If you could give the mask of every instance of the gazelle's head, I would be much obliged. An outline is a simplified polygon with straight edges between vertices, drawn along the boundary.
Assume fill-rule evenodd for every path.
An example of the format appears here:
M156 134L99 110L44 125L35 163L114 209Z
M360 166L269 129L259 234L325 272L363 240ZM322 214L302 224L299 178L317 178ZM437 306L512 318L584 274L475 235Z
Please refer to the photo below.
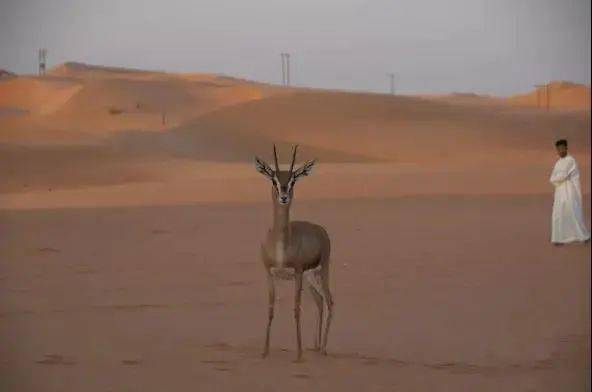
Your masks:
M294 167L298 145L296 145L293 150L293 156L289 171L283 171L279 170L279 166L277 152L274 144L274 153L275 171L263 160L258 157L255 157L257 171L259 172L269 179L272 183L272 192L274 201L282 205L289 205L292 200L295 183L301 178L310 174L315 163L315 160L308 161L298 169L294 170Z

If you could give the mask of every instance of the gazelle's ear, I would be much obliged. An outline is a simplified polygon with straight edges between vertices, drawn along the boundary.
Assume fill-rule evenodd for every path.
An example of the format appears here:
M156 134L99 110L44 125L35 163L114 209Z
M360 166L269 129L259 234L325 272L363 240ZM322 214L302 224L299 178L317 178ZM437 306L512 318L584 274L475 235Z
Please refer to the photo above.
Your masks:
M294 179L297 180L303 176L308 176L312 171L312 169L316 162L316 160L312 160L310 161L309 161L299 168L295 170L294 175Z
M258 157L255 157L255 160L256 170L270 179L273 179L274 175L274 172L268 164L264 161Z

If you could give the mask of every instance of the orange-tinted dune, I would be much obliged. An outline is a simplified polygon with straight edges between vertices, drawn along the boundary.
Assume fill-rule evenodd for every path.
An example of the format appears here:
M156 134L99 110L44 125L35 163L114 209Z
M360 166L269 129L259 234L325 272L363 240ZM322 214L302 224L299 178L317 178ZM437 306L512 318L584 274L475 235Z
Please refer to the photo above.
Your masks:
M19 118L17 128L43 117L39 126L50 129L50 134L57 129L75 131L83 135L130 129L158 130L168 129L206 112L242 102L260 99L265 93L266 86L230 78L207 74L183 75L93 66L77 63L67 63L50 70L46 75L38 77L22 76L3 80L0 86L0 108L29 113L28 118Z
M11 152L11 143L35 143L35 151L44 151L44 143L51 143L60 150L60 162L68 162L69 153L80 170L108 165L100 160L87 161L74 144L84 143L84 151L92 150L95 156L108 156L109 167L119 162L126 165L135 161L134 172L141 162L180 159L214 162L251 162L255 154L269 158L271 145L276 142L280 150L289 155L292 144L301 144L300 159L318 158L320 162L369 162L440 167L467 165L474 168L496 165L537 163L546 160L556 138L569 138L573 152L590 154L590 114L585 111L539 111L508 104L503 99L469 94L402 96L284 88L213 74L179 74L67 63L53 69L41 77L19 76L0 82L0 140L8 143L3 146L5 164L21 174L35 167L34 161L46 170L47 178L59 178L59 165L52 165L55 153ZM68 186L95 183L90 176L75 175L72 181L64 179ZM564 96L578 97L579 86L561 86ZM109 183L109 169L102 174L99 183ZM28 164L20 165L19 156L26 156Z
M82 84L72 80L53 78L49 79L36 77L14 77L7 80L0 82L0 107L10 107L24 110L29 112L34 115L44 115L53 113L57 111L75 95L82 88Z
M507 102L513 105L546 108L548 102L549 107L555 109L567 109L590 110L591 106L591 91L589 86L563 81L554 81L540 87L538 89L528 93L514 96L508 98Z

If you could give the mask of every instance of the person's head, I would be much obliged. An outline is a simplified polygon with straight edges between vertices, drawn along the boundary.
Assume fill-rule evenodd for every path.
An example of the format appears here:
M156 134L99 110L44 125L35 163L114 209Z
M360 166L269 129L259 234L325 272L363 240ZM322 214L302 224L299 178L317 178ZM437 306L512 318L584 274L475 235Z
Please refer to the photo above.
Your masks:
M564 157L567 155L568 149L568 145L567 140L563 139L559 139L561 140L556 141L555 145L558 155L563 158Z

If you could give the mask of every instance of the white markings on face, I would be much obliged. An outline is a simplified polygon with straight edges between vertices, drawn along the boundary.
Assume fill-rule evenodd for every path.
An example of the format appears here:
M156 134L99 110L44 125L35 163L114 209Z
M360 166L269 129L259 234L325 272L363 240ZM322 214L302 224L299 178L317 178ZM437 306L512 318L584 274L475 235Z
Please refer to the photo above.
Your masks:
M276 193L277 191L278 203L283 204L287 204L291 201L291 196L295 182L295 178L291 177L287 184L284 187L277 175L272 178L274 189L275 187Z

